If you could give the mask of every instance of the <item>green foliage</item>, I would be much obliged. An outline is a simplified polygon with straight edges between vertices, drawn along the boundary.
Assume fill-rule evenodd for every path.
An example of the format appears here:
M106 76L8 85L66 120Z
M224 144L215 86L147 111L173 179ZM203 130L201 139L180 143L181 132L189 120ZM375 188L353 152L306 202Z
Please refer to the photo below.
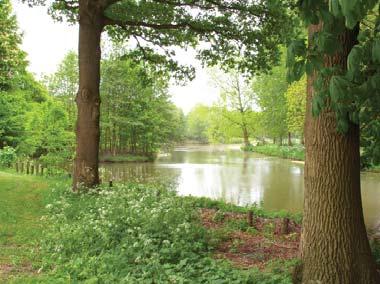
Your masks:
M16 161L17 157L16 151L14 148L7 146L2 149L0 149L0 166L10 167L12 164L12 163Z
M379 239L375 239L370 242L370 243L372 251L372 253L374 257L377 264L380 265L380 243Z
M256 95L251 86L251 81L236 70L231 70L227 73L219 73L214 70L213 74L214 76L213 81L220 91L220 97L216 107L219 108L219 116L223 118L223 123L228 122L224 127L229 125L235 129L239 129L240 133L234 137L241 137L244 141L245 146L250 144L249 139L250 134L256 130L254 119L256 114L253 110L254 104L256 100Z
M26 63L25 58L25 53L20 49L21 39L21 34L18 29L16 18L12 13L12 8L11 4L9 0L1 0L0 3L0 58L0 92L10 89L12 85L12 82L16 76L17 76L21 73L25 72Z
M284 55L282 62L279 66L275 66L272 70L270 74L264 74L259 76L253 83L252 87L258 96L257 102L261 110L261 115L259 119L261 124L261 128L265 131L264 136L272 138L279 138L284 137L288 134L287 119L287 107L286 109L287 102L285 94L289 85L286 80L286 69Z
M41 104L33 104L33 110L26 115L25 124L25 129L26 137L19 146L19 152L27 156L35 158L39 158L42 163L46 166L53 167L61 169L65 169L70 161L72 161L74 144L74 134L70 128L67 114L64 109L62 104L50 98L49 100Z
M187 115L187 132L186 136L188 139L197 141L201 143L206 143L209 141L208 136L208 130L210 126L210 117L211 113L209 107L199 104L194 107Z
M191 200L185 198L177 197L173 191L157 187L130 184L118 186L114 189L104 188L95 190L85 195L75 194L68 190L54 189L55 201L48 205L49 215L47 216L48 228L45 232L42 249L45 269L54 268L50 281L84 281L130 283L167 283L171 282L180 283L290 283L289 270L273 273L254 270L243 271L233 268L227 263L212 259L209 253L208 232L200 226L197 213Z
M116 154L128 153L148 155L155 153L162 147L171 143L181 141L183 138L185 123L184 114L170 102L167 89L166 77L161 76L150 70L149 66L145 66L141 64L136 64L129 60L120 58L116 56L112 56L108 59L103 61L102 68L103 76L101 84L101 96L102 100L101 109L102 114L101 119L101 148L102 152Z
M74 125L76 120L76 107L75 100L76 94L78 90L78 72L79 74L78 65L78 57L76 53L71 51L66 54L64 58L58 67L57 71L53 74L45 78L45 82L48 89L49 93L63 103L63 105L68 115L69 121L70 126L74 129Z
M287 103L287 114L286 118L288 130L292 133L297 134L303 135L306 109L306 78L303 78L302 80L295 82L289 86L285 94L286 99Z
M267 144L269 145L256 146L252 146L244 150L247 151L251 151L270 156L274 156L288 159L297 160L303 161L305 157L305 151L303 146L285 146L273 145Z

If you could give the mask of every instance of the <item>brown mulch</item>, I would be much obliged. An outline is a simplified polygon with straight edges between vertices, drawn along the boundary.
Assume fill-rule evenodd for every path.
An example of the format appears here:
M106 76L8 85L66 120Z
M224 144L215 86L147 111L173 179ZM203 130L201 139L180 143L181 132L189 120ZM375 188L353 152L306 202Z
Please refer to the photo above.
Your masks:
M293 221L288 219L289 223L285 234L282 229L283 219L268 219L254 216L254 220L253 229L247 232L242 230L236 229L229 231L228 235L219 245L215 251L215 257L221 259L226 259L232 262L236 266L242 268L249 268L256 267L262 270L271 260L289 260L297 257L301 231L301 226ZM214 217L218 214L216 209L201 209L201 219L204 226L209 229L214 230L225 228L230 221L247 222L247 214L237 213L223 213L222 218Z

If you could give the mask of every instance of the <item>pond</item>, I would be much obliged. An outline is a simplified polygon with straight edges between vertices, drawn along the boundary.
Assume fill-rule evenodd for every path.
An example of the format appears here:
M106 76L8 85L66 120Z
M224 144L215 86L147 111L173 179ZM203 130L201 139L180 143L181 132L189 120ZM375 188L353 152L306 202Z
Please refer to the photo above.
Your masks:
M194 146L178 147L169 155L160 157L153 163L124 163L102 164L101 168L103 179L107 180L111 179L117 182L132 180L137 180L142 182L160 180L160 181L175 182L177 190L180 195L203 196L215 199L220 199L240 205L244 205L256 203L261 205L268 210L285 210L293 212L302 212L303 202L303 179L304 167L303 163L251 153L242 153L237 145L228 146ZM372 227L380 221L380 174L374 173L362 173L362 192L365 217L367 226Z

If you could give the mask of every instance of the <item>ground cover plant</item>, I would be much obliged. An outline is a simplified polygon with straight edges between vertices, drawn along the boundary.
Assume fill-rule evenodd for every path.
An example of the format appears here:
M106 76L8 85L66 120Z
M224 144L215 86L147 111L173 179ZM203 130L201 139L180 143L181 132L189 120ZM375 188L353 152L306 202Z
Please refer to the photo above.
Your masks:
M83 196L73 193L69 190L56 189L53 194L56 196L55 201L47 206L49 213L46 220L49 229L44 233L45 238L42 247L44 268L55 280L76 282L91 281L87 283L290 283L290 269L279 269L279 265L271 265L277 269L269 271L254 268L247 270L232 266L228 261L215 259L214 252L222 237L218 238L215 233L202 224L198 206L190 199L179 197L172 190L159 186L128 184L110 188L99 188Z

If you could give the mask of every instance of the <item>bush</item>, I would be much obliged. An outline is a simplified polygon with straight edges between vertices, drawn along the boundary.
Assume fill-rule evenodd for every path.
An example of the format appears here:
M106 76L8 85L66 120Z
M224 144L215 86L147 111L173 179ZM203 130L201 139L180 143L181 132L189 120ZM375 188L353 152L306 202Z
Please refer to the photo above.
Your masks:
M16 151L14 148L7 146L6 146L2 149L0 149L0 166L7 167L11 167L12 163L14 163L15 162L17 158Z
M172 191L156 186L131 184L117 186L113 188L100 188L85 195L74 194L67 190L54 190L55 201L48 205L47 228L41 249L45 269L54 269L50 281L63 281L94 283L291 283L289 275L283 272L274 274L251 270L245 271L232 268L228 262L214 260L210 253L211 246L208 242L211 237L206 229L199 224L198 212L190 200L179 197Z

